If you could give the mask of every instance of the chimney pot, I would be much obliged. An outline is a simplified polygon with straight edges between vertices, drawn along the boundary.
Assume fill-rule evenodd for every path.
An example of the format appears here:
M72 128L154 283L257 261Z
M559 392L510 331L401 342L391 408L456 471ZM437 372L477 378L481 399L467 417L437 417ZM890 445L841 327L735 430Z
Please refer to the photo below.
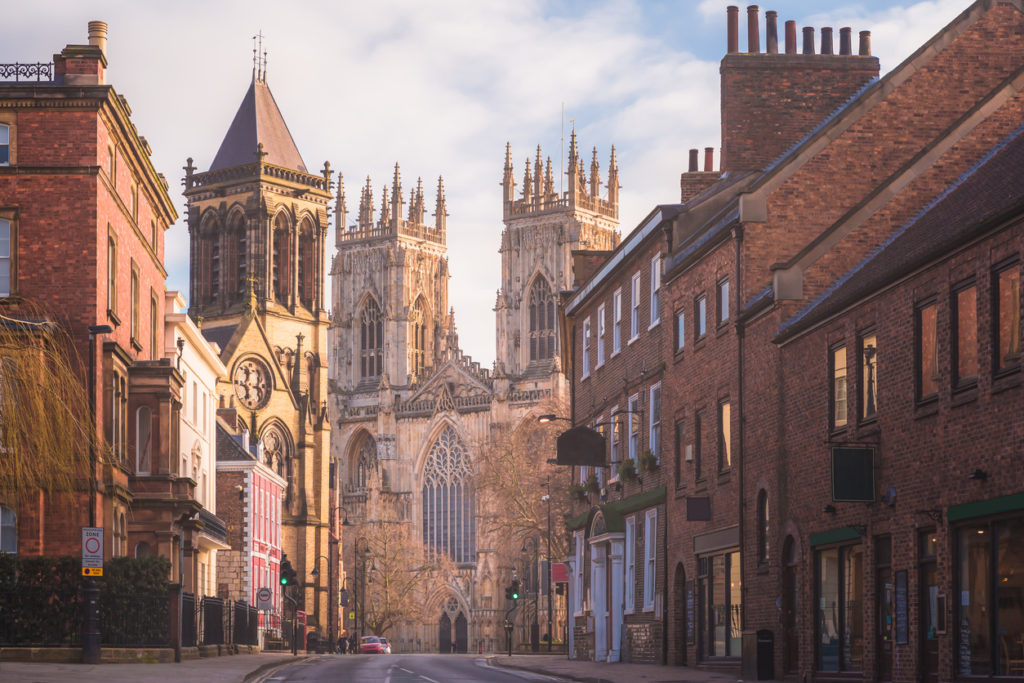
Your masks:
M751 54L756 54L760 53L759 33L759 9L757 5L751 5L747 7L748 29L748 40L747 44L748 48L747 52Z
M105 54L108 30L108 26L106 22L102 21L90 21L88 24L88 35L89 45L97 47Z
M789 20L785 22L785 54L797 54L796 22L793 20Z
M859 47L859 56L871 56L870 31L864 30L859 33L860 40Z
M713 147L706 147L704 150L705 154L704 163L704 172L713 172Z
M689 157L688 172L692 173L698 171L698 148L691 148L689 151Z
M840 30L840 55L851 55L852 51L851 34L851 27L842 27Z
M803 54L807 55L811 55L815 54L814 43L814 27L805 27L802 29L803 33Z
M727 52L731 54L738 52L738 6L731 5L727 7Z
M821 30L821 41L820 54L825 55L833 55L833 29L830 27L823 27Z
M766 52L769 54L778 54L777 12L770 10L765 13L766 21Z

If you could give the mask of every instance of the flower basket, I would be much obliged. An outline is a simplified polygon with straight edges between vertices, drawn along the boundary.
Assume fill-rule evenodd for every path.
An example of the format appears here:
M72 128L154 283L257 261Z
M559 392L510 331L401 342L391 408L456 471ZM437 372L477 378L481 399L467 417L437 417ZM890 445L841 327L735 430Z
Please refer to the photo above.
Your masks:
M594 493L600 493L600 485L597 478L596 474L591 473L588 477L584 485L587 492Z
M569 488L569 492L572 497L576 499L581 501L586 500L587 494L587 490L585 486L581 484L573 483Z
M639 458L639 463L641 468L646 471L654 471L659 465L656 456L648 449L642 452Z
M634 462L630 459L626 459L620 463L617 469L618 476L624 481L634 481L637 477L637 473Z

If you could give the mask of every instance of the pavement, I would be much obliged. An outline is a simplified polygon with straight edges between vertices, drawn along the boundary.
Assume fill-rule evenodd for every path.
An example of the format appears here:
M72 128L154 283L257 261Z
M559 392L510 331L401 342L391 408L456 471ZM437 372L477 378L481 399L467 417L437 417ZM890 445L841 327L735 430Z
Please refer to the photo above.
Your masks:
M104 664L96 665L18 662L0 662L0 681L7 683L54 683L96 681L111 683L146 681L161 681L165 683L180 681L201 681L205 683L240 683L257 678L281 665L305 659L302 655L295 657L278 653L263 653L254 655L235 655L194 659L176 663Z
M697 683L735 683L739 680L736 676L684 667L673 667L656 665L568 660L564 655L525 655L515 654L511 656L504 655L488 657L488 662L494 666L515 668L559 678L590 683L631 683L637 681L650 681L660 683L690 682Z

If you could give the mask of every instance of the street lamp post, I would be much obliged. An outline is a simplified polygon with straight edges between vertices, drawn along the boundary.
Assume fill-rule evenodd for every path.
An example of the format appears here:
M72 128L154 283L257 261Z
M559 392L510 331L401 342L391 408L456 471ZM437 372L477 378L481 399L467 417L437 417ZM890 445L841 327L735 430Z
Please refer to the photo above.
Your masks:
M327 561L328 571L327 585L328 587L328 606L331 607L331 598L332 594L331 587L331 579L332 573L330 560L328 556L324 555L318 555L315 560L315 565L311 575L316 578L316 588L315 593L316 597L315 606L319 612L319 579L320 573L318 564L320 559ZM330 641L330 647L333 647L333 637L331 615L329 610L327 616L327 634ZM318 626L320 617L317 613Z
M532 542L534 553L534 560L531 571L527 575L533 585L530 586L534 596L534 619L533 628L531 632L531 649L534 653L539 651L539 587L539 573L538 569L539 559L539 537L534 536L527 540ZM525 542L521 549L522 554L526 554L528 550Z
M544 495L541 500L547 503L547 587L546 592L547 600L548 622L548 648L549 654L552 650L553 632L552 620L553 622L552 613L553 608L552 601L552 570L551 547L551 512L550 477L542 485L550 492Z

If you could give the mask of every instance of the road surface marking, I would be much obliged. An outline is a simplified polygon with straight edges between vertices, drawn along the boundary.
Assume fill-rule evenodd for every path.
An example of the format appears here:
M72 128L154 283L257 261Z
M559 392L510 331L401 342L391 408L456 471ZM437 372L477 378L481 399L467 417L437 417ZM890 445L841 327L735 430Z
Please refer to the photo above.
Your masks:
M409 674L416 675L413 671L400 667L399 668L400 670L404 672Z

